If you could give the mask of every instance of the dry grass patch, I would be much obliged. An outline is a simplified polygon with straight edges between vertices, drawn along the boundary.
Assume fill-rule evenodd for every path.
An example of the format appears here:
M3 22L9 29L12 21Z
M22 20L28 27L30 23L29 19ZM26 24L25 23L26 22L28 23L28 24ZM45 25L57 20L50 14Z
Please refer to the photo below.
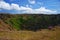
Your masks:
M41 31L35 31L37 32L29 31L0 31L0 39L5 40L5 39L8 40L6 39L11 40L60 40L59 36L60 38L60 28L56 28L55 31L44 29Z

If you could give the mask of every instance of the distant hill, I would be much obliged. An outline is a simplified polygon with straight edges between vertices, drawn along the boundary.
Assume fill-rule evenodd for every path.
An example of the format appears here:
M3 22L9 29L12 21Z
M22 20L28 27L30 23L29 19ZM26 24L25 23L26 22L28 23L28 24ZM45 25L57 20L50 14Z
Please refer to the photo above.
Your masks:
M52 15L44 14L12 14L4 13L0 13L0 30L26 30L24 29L29 30L36 30L44 28L48 28L48 26L52 26L59 25L60 23L60 14L50 14Z

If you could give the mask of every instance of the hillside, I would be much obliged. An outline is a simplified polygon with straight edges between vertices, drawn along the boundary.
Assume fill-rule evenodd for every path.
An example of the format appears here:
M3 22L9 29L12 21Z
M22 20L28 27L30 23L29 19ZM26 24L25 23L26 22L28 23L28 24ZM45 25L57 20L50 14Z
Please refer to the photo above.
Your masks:
M60 15L60 14L54 15L48 15L44 14L46 15L40 14L6 14L2 13L4 14L0 13L0 40L60 40L60 17L59 19ZM52 30L48 30L50 25L51 27L52 25Z
M0 40L60 40L60 25L59 27L57 26L56 25L55 31L44 29L41 30L43 31L35 31L37 32L29 31L24 30L26 31L0 31Z
M59 19L60 15L60 14L51 15L43 14L12 14L4 13L0 13L0 30L34 30L45 29L49 27L47 26L55 26L60 24L60 17Z

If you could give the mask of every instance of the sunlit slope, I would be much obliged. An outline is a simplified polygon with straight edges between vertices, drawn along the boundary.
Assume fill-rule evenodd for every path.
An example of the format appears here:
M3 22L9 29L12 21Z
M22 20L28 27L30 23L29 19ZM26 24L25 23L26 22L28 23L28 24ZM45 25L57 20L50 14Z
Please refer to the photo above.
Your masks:
M46 29L42 29L42 31L35 31L37 32L29 31L0 31L0 39L3 40L60 40L60 28L57 26L56 25L55 31L50 30Z

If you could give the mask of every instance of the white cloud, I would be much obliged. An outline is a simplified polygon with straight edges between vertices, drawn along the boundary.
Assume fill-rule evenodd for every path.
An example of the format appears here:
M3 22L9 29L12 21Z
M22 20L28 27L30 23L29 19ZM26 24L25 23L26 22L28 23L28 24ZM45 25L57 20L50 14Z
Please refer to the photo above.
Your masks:
M25 8L26 10L22 13L35 13L35 14L39 13L40 15L40 13L47 14L57 13L57 11L46 9L45 7L41 7L37 9L27 8L29 9ZM23 8L23 10L24 10L24 9Z
M20 10L20 8L18 4L13 4L15 3L10 4L3 1L0 1L0 9L11 10Z
M55 13L58 12L53 10L47 9L44 7L40 7L39 9L35 9L35 12L40 13Z
M31 4L35 4L37 2L34 0L29 0L27 1Z
M5 9L10 10L11 9L9 4L3 1L0 1L0 9Z
M20 9L21 10L28 11L26 10L31 11L32 9L33 8L26 7L21 6Z
M18 4L12 4L10 5L11 9L18 10L20 10L20 8Z
M12 3L12 4L7 3L3 1L0 1L0 9L11 10L16 10L20 12L21 10L23 14L24 13L35 13L35 14L39 13L40 14L41 13L46 14L57 13L57 11L51 10L44 7L41 7L37 9L33 9L28 6L30 5L26 5L26 7L22 6L20 6L17 4ZM18 13L18 12L17 11L17 13Z

